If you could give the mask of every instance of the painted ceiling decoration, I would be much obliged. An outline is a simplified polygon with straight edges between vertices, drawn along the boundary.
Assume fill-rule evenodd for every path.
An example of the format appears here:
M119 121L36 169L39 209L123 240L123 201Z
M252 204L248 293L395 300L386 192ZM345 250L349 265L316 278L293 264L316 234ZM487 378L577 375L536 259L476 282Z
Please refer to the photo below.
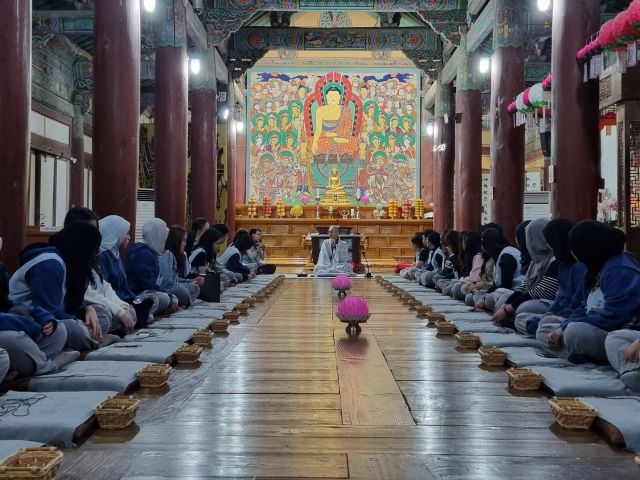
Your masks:
M375 12L426 12L456 10L465 9L467 0L326 0L218 0L214 9L208 9L206 19L208 32L214 45L221 43L236 31L257 12L263 10L286 11L294 12L304 10L363 10Z

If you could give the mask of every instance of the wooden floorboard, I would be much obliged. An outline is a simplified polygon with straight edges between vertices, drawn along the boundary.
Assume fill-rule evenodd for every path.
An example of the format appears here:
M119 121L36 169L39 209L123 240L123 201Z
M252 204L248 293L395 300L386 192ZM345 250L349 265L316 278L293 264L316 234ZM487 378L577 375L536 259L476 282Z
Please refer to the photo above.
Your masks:
M436 336L436 331L372 280L354 279L351 294L365 297L373 314L359 337L348 337L335 314L340 302L327 279L288 279L268 300L255 306L223 335L216 336L212 347L204 350L201 363L191 366L177 365L167 386L157 390L139 389L132 393L142 401L135 423L122 430L98 430L73 449L67 447L58 480L122 480L306 478L377 480L529 479L588 480L638 478L632 454L607 443L599 431L565 430L555 422L543 392L519 392L508 387L505 367L482 367L477 351L459 350L453 336Z

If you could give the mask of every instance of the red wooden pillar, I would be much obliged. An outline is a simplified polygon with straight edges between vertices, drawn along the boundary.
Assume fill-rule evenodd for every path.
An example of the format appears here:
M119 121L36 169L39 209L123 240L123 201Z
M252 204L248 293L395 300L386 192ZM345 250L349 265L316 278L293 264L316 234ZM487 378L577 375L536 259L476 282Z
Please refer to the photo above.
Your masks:
M459 56L460 62L458 67L456 99L456 114L460 116L460 123L456 124L455 142L456 182L456 213L455 217L456 229L460 231L467 230L480 231L482 211L482 108L477 69L474 56L467 53L466 26L461 29L461 44L459 50Z
M0 235L3 239L3 246L0 252L0 259L12 272L19 267L18 252L24 247L28 209L28 171L30 151L30 134L29 119L31 107L31 11L31 2L20 0L8 0L2 3L2 14L0 18L0 84L0 146L2 153L0 157Z
M434 154L434 184L438 184L434 194L434 229L439 232L454 227L454 175L455 153L455 122L453 104L453 89L451 85L442 85L442 75L439 75L436 93L435 114L436 118L435 127L434 143L437 150Z
M74 115L72 127L72 134L71 155L75 161L70 164L69 199L70 207L79 206L84 206L84 192L85 188L84 179L85 164L84 153L84 127L81 103L74 100Z
M207 218L212 226L215 222L217 197L217 105L216 90L215 61L213 49L209 50L204 62L204 66L199 75L193 78L192 107L191 127L192 131L191 163L192 183L192 218Z
M423 114L424 120L421 127L420 152L420 197L423 201L425 206L430 205L434 200L433 190L434 170L433 165L434 161L433 148L434 143L433 128L433 117L424 109ZM431 124L431 133L427 132L427 125Z
M493 197L491 201L492 221L500 224L507 238L514 241L516 227L522 221L524 208L525 156L524 126L515 127L512 115L507 111L507 107L520 92L524 91L524 61L522 43L521 22L522 0L498 0L496 6L496 22L493 35L493 52L491 72L491 185Z
M168 0L165 7L160 9L158 20L159 32L157 40L155 89L156 95L155 126L155 215L170 225L186 225L188 132L188 69L186 20L186 10L182 0Z
M555 181L551 183L553 217L566 217L575 222L597 217L597 198L600 174L599 89L597 80L583 83L583 71L572 52L577 51L584 45L584 41L600 29L600 10L598 1L568 0L554 0L553 5L552 68L553 75L552 92L553 101L552 106L551 162L555 167Z
M227 224L230 230L230 240L231 242L236 229L235 215L236 203L236 189L235 185L236 181L236 124L234 112L235 112L235 94L233 74L233 64L229 64L229 68L228 101L228 107L230 111L228 119L228 135L227 158Z
M139 147L140 83L140 2L136 0L123 0L116 2L96 2L94 17L94 71L93 120L93 208L99 216L119 215L131 223L131 233L135 232L138 179Z

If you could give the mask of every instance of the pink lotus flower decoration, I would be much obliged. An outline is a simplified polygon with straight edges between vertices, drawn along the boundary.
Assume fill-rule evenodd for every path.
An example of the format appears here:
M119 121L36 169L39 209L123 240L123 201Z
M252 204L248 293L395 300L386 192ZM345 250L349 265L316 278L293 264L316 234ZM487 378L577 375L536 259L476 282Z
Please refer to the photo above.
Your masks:
M338 308L338 314L343 321L353 321L361 319L369 315L369 310L366 302L362 297L356 296L347 296L342 302Z
M351 287L352 285L351 281L347 275L339 275L334 278L334 279L332 283L333 287L337 288L338 289L347 289Z
M628 19L629 23L635 27L638 32L640 32L640 0L634 0L630 5L628 9Z
M509 113L516 113L517 111L517 106L515 102L512 102L512 103L508 105L507 109Z
M368 197L365 196L361 197L360 201L365 203L370 201L369 197Z
M310 198L307 196L303 196L301 199L302 202L306 202L305 203L310 201Z

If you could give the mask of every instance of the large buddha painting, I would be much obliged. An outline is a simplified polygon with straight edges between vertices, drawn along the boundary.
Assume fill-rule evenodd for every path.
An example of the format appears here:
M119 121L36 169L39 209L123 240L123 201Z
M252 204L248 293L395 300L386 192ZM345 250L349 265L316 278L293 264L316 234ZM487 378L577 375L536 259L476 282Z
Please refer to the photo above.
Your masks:
M249 72L249 90L248 195L257 199L282 197L287 204L301 203L303 195L314 199L318 189L322 198L326 188L339 182L349 201L355 204L356 193L368 196L372 202L387 202L391 199L402 200L416 198L418 190L419 88L419 75L417 70L401 73L377 71L365 73L346 69L342 72L306 72L293 69L289 72L277 73L254 69Z

